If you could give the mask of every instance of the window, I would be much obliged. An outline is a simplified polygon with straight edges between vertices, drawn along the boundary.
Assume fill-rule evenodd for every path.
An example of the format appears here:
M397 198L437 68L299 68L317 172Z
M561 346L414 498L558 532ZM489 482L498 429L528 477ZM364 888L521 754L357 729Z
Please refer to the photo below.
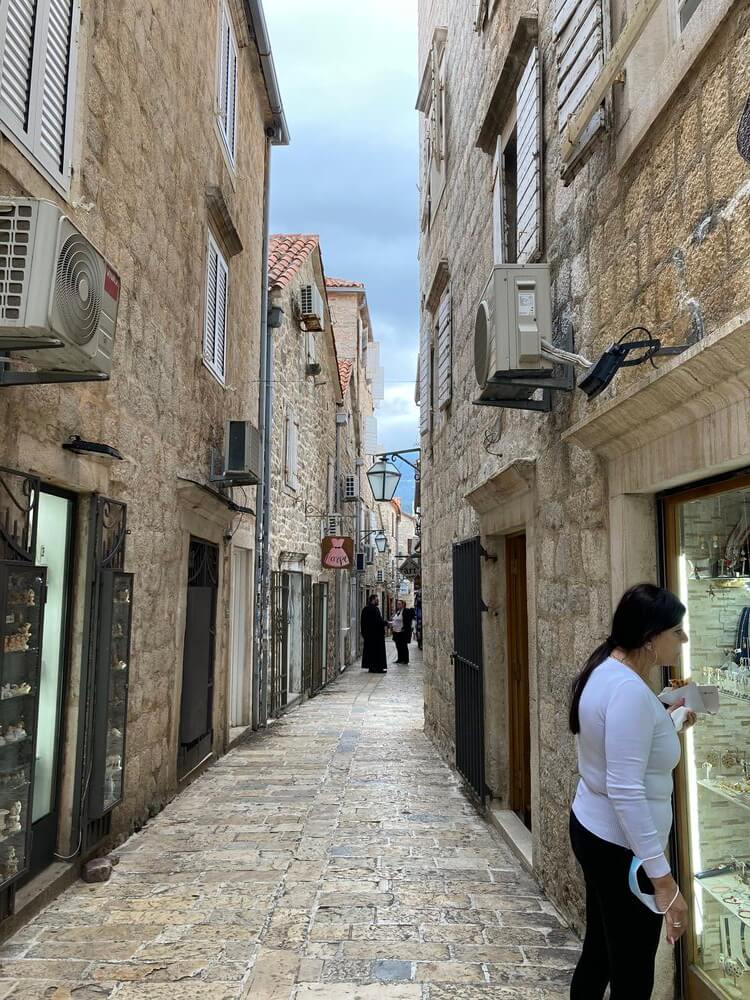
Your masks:
M538 49L534 47L525 65L516 89L514 108L509 114L502 132L497 138L493 166L493 255L495 264L510 263L524 263L540 259L542 249L542 212L541 143L542 125L541 102L541 84Z
M450 287L443 292L438 310L437 333L437 400L439 409L444 409L450 404L452 396L452 311Z
M5 28L2 43L2 65L0 69L0 119L4 131L9 133L51 180L64 190L68 188L71 174L71 150L78 6L76 0L6 0L0 7L5 13Z
M225 378L226 332L228 301L228 266L212 235L209 230L208 241L207 260L206 305L205 312L203 354L204 363L223 385Z
M288 409L285 420L285 459L284 480L287 486L295 491L298 487L298 452L299 420L294 411Z
M446 181L447 140L446 117L446 69L445 46L447 32L446 28L436 28L423 74L416 108L422 113L421 128L421 199L422 209L421 218L422 230L427 229L440 204Z
M557 70L557 109L559 131L563 132L571 115L578 109L600 72L604 61L604 17L603 0L556 0L554 30ZM568 162L572 165L580 160L605 122L604 111L600 108L582 134Z
M221 4L220 46L217 79L217 112L219 129L231 162L234 165L236 154L236 112L237 90L237 44L229 12L225 3Z
M680 30L684 30L700 4L702 0L676 0L678 17Z

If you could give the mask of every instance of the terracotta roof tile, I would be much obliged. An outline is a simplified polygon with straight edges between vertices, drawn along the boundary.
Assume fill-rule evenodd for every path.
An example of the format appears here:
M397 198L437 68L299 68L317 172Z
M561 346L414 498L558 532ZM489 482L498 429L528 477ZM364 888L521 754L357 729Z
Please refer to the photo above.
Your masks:
M326 286L331 288L354 287L364 289L364 285L362 282L352 281L345 279L333 277L326 277Z
M346 393L350 383L353 370L353 362L350 360L339 360L338 363L339 378L341 386L342 395Z
M308 257L319 246L319 239L318 235L296 234L270 235L269 246L268 278L270 287L277 286L284 287L288 285Z

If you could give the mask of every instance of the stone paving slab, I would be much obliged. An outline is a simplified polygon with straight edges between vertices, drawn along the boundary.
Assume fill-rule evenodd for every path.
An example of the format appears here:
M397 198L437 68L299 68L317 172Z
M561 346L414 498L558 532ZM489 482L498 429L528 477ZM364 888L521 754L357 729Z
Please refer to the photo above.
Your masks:
M368 675L354 666L317 697L232 750L119 850L121 860L108 884L72 886L0 948L0 1000L495 1000L563 1000L579 946L528 874L470 804L455 777L422 734L422 666L418 653L409 667L391 667L387 675Z

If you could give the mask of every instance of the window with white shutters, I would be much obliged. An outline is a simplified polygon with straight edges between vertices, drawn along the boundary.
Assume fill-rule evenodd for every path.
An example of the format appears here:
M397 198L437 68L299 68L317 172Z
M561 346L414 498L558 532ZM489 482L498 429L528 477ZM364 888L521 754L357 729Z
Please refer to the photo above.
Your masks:
M420 435L428 435L431 428L431 374L430 367L431 345L431 333L429 323L423 322L421 335L419 365L419 392L420 414Z
M421 229L427 230L434 215L438 209L446 184L447 134L446 113L446 79L447 61L445 53L447 29L442 27L435 29L423 72L417 103L417 110L422 113L421 128Z
M220 46L218 76L217 111L220 131L232 164L236 156L237 90L237 44L229 12L225 3L221 6Z
M450 403L452 396L452 313L450 288L444 291L439 304L437 328L437 390L438 408L443 409Z
M298 453L299 419L292 410L287 410L285 424L285 462L284 477L286 485L295 491L298 487Z
M534 47L522 74L516 93L516 260L521 264L539 259L542 247L542 188L541 165L542 122L541 107L541 84L538 49Z
M377 453L378 449L378 425L376 416L366 416L364 422L364 452L368 455L373 455Z
M213 237L209 231L207 253L206 302L204 328L203 355L204 363L223 384L225 379L226 335L228 300L228 266Z
M581 104L602 68L604 56L604 21L603 0L556 0L554 29L557 69L557 98L559 131L563 131L569 119ZM604 124L604 112L600 108L582 135L577 154L581 151Z
M71 170L70 158L74 96L76 33L78 14L78 0L0 0L0 10L3 22L2 57L0 68L0 121L4 130L12 136L55 183L65 189L69 185Z

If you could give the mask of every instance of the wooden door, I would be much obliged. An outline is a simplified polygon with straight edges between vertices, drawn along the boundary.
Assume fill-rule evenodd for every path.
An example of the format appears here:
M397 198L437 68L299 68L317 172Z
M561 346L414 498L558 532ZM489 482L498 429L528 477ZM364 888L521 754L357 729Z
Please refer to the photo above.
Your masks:
M517 813L527 827L531 828L530 718L529 689L528 638L526 563L526 536L522 534L508 537L506 541L506 587L508 671L509 796L511 809Z

